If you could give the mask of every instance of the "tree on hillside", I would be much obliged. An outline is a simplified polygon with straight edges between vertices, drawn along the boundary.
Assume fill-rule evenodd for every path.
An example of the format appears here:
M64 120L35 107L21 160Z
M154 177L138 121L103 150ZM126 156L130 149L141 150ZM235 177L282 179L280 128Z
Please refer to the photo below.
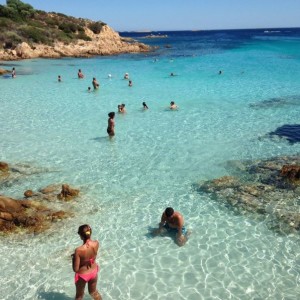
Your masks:
M7 5L5 6L1 6L0 9L0 16L10 18L14 20L22 20L26 19L31 18L33 17L35 12L34 8L30 5L22 2L23 1L17 0L8 0L6 1Z

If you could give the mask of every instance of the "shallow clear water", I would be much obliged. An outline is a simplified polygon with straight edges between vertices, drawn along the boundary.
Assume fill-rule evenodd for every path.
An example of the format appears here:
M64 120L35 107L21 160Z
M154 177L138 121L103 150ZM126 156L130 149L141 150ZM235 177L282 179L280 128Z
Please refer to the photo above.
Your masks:
M104 299L295 299L300 295L299 235L282 236L270 231L265 223L248 216L236 215L204 194L197 193L192 187L195 182L226 175L225 163L229 160L252 159L299 153L300 144L289 145L288 141L270 138L266 135L282 125L298 123L300 110L300 38L296 36L273 36L253 33L239 40L231 31L224 34L210 32L205 36L180 36L157 42L163 44L172 43L170 50L163 47L154 54L85 59L31 60L13 63L16 67L18 76L15 80L0 79L1 94L0 103L1 160L11 163L28 163L37 168L45 168L46 172L26 177L15 185L0 191L6 195L19 198L27 188L36 190L49 184L66 182L81 189L82 197L74 203L75 217L58 223L44 235L1 237L0 262L0 294L2 299L73 299L75 290L70 255L80 242L76 233L79 225L89 223L93 229L93 237L100 241L101 247L98 260L101 266L98 285ZM172 206L184 215L186 225L192 232L190 239L181 249L168 237L149 238L148 228L157 226L165 206ZM116 115L116 136L111 142L106 135L107 113L115 110L120 103L126 103L127 115ZM88 93L87 89L95 75L102 85L99 91ZM131 89L123 78L124 72L129 72L134 85ZM179 105L179 111L170 111L166 109L172 99ZM77 80L77 71L80 67L86 77L82 80ZM144 100L150 108L147 112L141 109ZM62 75L63 82L57 83L57 75ZM179 76L170 77L171 71Z

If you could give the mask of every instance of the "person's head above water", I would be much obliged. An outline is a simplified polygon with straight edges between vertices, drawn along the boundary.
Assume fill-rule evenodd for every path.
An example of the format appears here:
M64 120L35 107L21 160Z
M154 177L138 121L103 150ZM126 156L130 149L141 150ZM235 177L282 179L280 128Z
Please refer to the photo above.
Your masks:
M85 239L85 240L90 238L92 233L92 230L90 226L86 224L79 226L78 230L78 234L79 234L81 238Z
M174 105L175 103L176 102L172 101L171 100L170 105Z
M109 118L114 118L115 114L115 112L111 112L108 114Z
M174 209L171 207L167 207L165 210L165 214L168 218L172 216L174 213Z

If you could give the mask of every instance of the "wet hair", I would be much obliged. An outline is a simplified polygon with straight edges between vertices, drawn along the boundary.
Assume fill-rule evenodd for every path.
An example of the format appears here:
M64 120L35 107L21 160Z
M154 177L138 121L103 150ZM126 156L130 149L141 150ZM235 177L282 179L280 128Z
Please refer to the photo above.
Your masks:
M124 109L125 105L125 104L121 104L121 105Z
M81 69L77 70L80 72L81 72Z
M78 234L85 239L87 239L91 237L92 231L91 227L89 225L85 224L80 226L79 226L78 230Z
M109 118L113 118L115 116L115 112L111 112L108 114Z
M148 108L148 107L146 103L147 102L143 102L142 104L144 108Z
M167 217L171 217L174 213L174 209L172 207L168 207L165 209L165 213Z
M173 105L176 103L173 101L171 101L170 104Z

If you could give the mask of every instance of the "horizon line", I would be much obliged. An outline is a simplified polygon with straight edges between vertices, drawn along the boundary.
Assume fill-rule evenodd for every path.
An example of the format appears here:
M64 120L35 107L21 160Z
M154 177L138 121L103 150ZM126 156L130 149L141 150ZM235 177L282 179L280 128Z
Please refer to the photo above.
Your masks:
M115 30L118 32L131 32L140 33L157 32L178 31L176 32L185 31L214 31L227 30L225 31L232 30L254 30L273 29L300 29L300 25L299 27L260 27L254 28L256 27L250 28L243 28L217 29L180 29L174 30L168 29L170 30L165 29L161 30L146 30L148 29L142 30Z

